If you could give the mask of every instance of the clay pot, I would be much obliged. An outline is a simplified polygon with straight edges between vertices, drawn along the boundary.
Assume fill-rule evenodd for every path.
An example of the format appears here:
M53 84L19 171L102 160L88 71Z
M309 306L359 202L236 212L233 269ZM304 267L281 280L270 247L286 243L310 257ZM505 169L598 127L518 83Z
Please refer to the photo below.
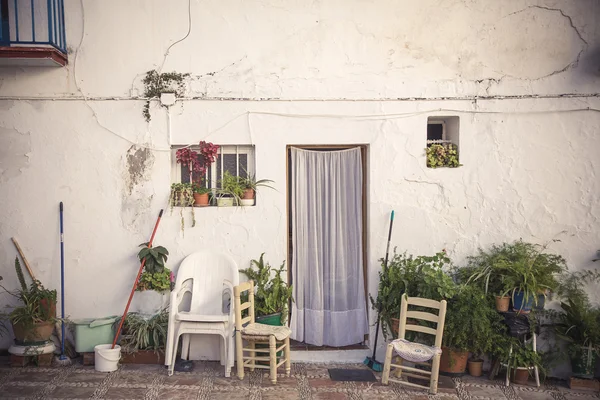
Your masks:
M510 297L508 296L496 296L495 300L496 302L496 310L499 312L508 312L510 303Z
M459 351L442 346L442 354L440 362L440 372L442 372L453 375L464 374L467 366L467 362L469 354L469 351Z
M525 368L525 369L518 368L512 370L512 378L513 382L517 384L526 385L528 381L529 377L529 370Z
M54 323L50 321L45 321L43 322L35 323L31 329L26 329L26 326L22 323L13 323L12 326L16 341L20 344L26 344L30 343L43 342L49 340L52 334L54 327Z
M195 199L194 205L197 206L208 206L209 204L209 197L208 193L201 194L197 193L194 193L194 201Z
M248 188L250 189L245 189L244 194L242 198L243 199L254 199L255 192L254 189Z
M468 360L468 370L470 375L476 377L482 376L482 372L483 360L479 359L474 359L476 360Z
M40 302L40 307L42 310L44 314L45 317L46 315L49 319L53 318L56 318L56 301L51 302L47 299L41 299Z

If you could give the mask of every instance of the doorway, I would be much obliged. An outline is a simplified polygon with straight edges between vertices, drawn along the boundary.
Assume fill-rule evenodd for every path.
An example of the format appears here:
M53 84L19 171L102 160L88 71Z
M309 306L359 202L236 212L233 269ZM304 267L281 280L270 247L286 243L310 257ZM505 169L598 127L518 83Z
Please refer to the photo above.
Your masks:
M367 145L289 145L287 149L288 243L288 278L292 285L295 302L291 306L291 316L292 339L309 345L335 347L345 347L362 343L368 337L366 263L366 167Z

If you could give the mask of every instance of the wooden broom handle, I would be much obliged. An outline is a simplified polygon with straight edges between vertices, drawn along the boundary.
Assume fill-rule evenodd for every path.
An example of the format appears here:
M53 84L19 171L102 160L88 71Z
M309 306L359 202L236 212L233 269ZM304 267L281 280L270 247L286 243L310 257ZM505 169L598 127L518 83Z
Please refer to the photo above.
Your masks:
M35 283L36 280L35 276L22 250L15 237L12 237L11 239L15 246L22 259L25 266L30 276Z

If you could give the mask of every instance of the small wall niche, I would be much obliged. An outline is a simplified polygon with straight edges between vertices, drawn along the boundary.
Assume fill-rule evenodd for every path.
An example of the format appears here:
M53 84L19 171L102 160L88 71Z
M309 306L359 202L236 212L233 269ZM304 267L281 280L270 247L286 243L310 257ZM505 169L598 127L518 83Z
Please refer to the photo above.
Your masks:
M427 122L426 157L426 163L428 168L434 168L445 167L454 168L460 166L459 159L459 116L433 116L428 118Z

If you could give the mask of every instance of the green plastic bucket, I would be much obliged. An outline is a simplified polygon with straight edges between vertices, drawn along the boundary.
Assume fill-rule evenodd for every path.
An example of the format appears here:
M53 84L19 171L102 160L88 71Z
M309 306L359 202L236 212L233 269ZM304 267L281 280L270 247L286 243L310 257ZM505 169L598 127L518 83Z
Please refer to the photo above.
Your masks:
M112 343L114 336L114 332L113 325L115 321L119 319L119 316L111 316L111 317L95 319L80 319L72 321L75 329L75 349L77 353L94 352L95 346L102 344Z
M281 322L281 313L275 313L267 315L258 317L255 318L255 322L266 325L277 326L284 326ZM255 348L268 349L269 345L257 343ZM258 364L263 365L269 365L269 363L264 361L257 361ZM283 352L281 351L276 353L277 357L281 357ZM268 355L267 353L257 353L258 356L263 356Z

